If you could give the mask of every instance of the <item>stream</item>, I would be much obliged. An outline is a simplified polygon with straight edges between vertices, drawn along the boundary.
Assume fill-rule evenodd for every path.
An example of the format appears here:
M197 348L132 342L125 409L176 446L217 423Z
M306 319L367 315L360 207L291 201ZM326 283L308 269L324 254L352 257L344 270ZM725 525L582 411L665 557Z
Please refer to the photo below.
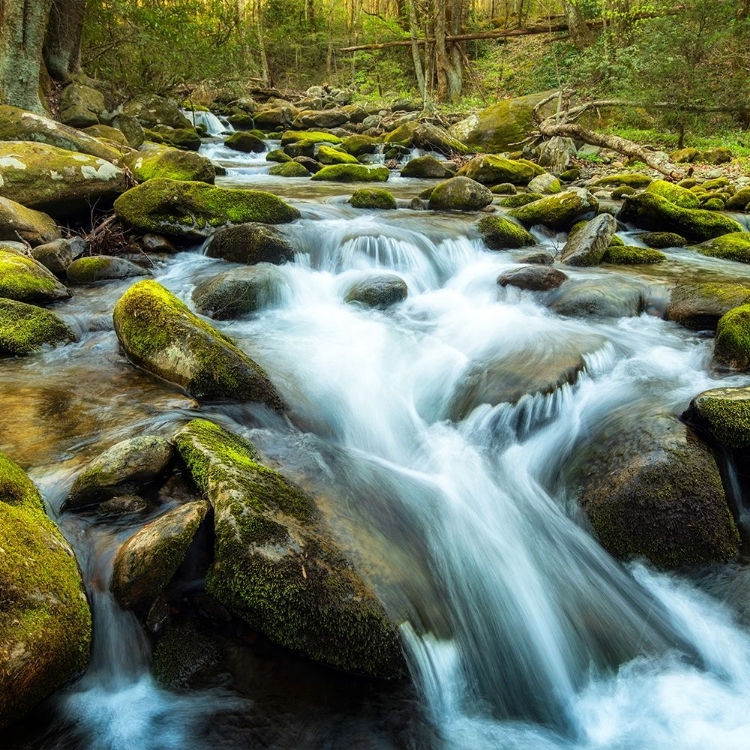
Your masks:
M392 175L386 186L400 202L398 211L361 211L344 202L357 186L269 176L265 154L238 154L214 138L200 150L228 171L216 184L275 192L300 208L302 220L280 228L297 251L295 262L280 266L278 294L263 311L235 321L213 322L264 368L291 409L288 421L255 404L203 404L199 413L249 438L263 455L318 497L341 545L356 551L362 572L390 612L407 615L401 632L411 678L406 685L380 685L324 669L262 641L238 646L223 679L198 690L167 691L149 675L150 641L134 616L118 608L107 589L114 552L136 528L101 517L58 512L77 470L106 446L140 433L169 435L199 412L196 401L127 363L112 328L111 309L133 279L84 287L56 311L80 334L80 342L0 364L0 449L31 470L50 512L76 550L95 616L91 668L81 681L57 694L17 728L3 748L38 750L168 750L182 748L533 750L745 750L750 744L750 569L740 563L697 571L690 578L657 572L643 562L623 566L600 548L567 493L563 469L578 447L603 423L636 430L641 414L660 411L679 415L698 392L720 385L750 385L747 374L720 378L709 369L713 340L651 314L609 319L563 317L550 310L539 295L496 285L497 275L517 267L524 252L487 251L474 228L477 216L409 210L409 201L431 183ZM449 418L467 368L499 363L514 383L551 368L571 352L583 354L587 367L571 385L494 406L479 405L458 422ZM572 278L612 284L637 281L645 286L652 311L663 310L675 281L691 277L750 280L750 268L673 248L668 263L654 266L565 269ZM195 284L232 267L194 248L157 263L152 276L189 305ZM343 303L351 283L383 270L403 277L410 291L406 300L385 312ZM532 230L542 249L557 253L566 239L539 227Z

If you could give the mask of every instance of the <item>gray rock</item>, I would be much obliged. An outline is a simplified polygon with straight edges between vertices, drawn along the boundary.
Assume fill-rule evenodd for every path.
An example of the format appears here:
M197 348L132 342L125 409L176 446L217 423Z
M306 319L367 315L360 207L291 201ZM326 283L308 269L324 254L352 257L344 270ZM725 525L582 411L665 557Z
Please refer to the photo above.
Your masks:
M249 267L236 268L216 276L198 285L192 295L198 312L218 320L231 319L253 312L273 304L279 300L282 289L287 282L274 264L260 263Z
M73 258L70 243L65 239L59 239L49 243L38 246L31 251L31 256L54 274L60 276L66 273L68 266L73 262Z
M630 317L637 316L646 309L648 289L645 285L635 281L606 279L599 281L584 280L580 281L572 280L552 293L547 301L548 306L560 315L575 317Z
M569 238L562 252L562 263L573 266L591 266L598 265L607 249L617 229L617 221L609 214L600 214L590 221L579 231Z
M371 277L355 284L349 289L345 296L345 302L350 303L356 302L371 307L384 309L404 300L408 294L408 287L404 280L393 274L384 274L379 276Z
M479 210L492 203L493 195L487 187L467 177L454 177L444 182L440 183L433 189L429 199L429 210L448 210L471 211Z
M283 235L273 227L258 223L246 223L219 229L213 236L207 248L206 253L209 257L218 258L237 263L254 264L263 262L276 264L280 264L294 259L294 250Z
M139 276L150 275L147 270L123 258L108 256L88 256L79 258L68 265L66 272L68 281L74 284L86 284L105 280L122 279Z
M502 287L511 286L530 291L548 291L559 287L569 278L563 272L545 265L532 265L513 270L498 277L497 283Z

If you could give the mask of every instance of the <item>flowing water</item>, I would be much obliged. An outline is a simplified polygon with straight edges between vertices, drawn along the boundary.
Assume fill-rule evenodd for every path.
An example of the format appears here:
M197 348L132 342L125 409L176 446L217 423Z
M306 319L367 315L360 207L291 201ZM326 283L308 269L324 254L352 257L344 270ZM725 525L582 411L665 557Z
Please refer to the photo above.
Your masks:
M738 750L750 747L750 573L741 565L708 569L691 579L655 572L643 563L622 567L598 546L566 493L563 468L582 443L604 423L634 429L645 412L681 413L692 397L709 386L750 383L746 376L718 379L710 370L712 341L652 315L602 320L560 317L533 294L496 286L498 274L518 266L517 254L486 251L471 226L476 217L404 210L376 213L354 210L344 202L350 187L268 176L264 155L236 154L216 140L203 150L229 170L221 184L268 189L294 201L304 218L282 229L298 252L295 262L279 267L279 285L266 310L241 320L216 324L264 367L290 406L290 421L251 405L202 406L200 412L248 436L268 459L278 461L292 477L325 495L324 510L343 545L356 550L363 570L391 612L406 619L401 631L412 685L376 688L267 647L236 652L231 680L202 690L171 692L159 688L148 674L150 644L135 618L119 609L106 591L113 553L133 529L64 514L57 519L78 553L95 614L95 642L90 671L80 683L61 693L15 738L13 747L110 749L200 747L344 748L697 749ZM199 408L192 400L131 367L119 352L108 315L129 282L115 282L78 294L58 311L83 334L79 343L1 366L0 447L32 470L54 517L77 468L104 446L144 430L169 435ZM461 422L450 419L468 370L500 362L515 384L542 377L571 352L582 355L587 366L572 385L470 410ZM571 269L571 276L612 284L635 278L658 310L675 280L698 274L703 278L750 277L748 269L681 251L670 251L670 263L645 270ZM400 275L410 287L407 300L386 313L342 302L350 283L382 270ZM189 304L196 283L229 267L195 249L157 266L154 276ZM405 206L426 184L394 177L389 186ZM549 250L559 249L565 238L539 229L535 236ZM736 481L738 506L746 508Z

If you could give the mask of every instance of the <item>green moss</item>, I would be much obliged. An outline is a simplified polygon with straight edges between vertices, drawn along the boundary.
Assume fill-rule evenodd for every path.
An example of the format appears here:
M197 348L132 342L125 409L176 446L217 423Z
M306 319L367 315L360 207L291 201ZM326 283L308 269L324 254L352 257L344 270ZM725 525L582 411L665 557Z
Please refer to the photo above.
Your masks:
M153 139L160 137L162 142L174 147L187 150L196 151L200 148L201 142L200 134L193 128L174 128L164 125L156 125L151 129L146 129L145 132L148 138Z
M624 185L616 188L612 191L611 197L614 199L621 199L627 196L635 194L636 190L630 186Z
M625 242L618 236L617 235L613 235L610 241L610 247L614 246L619 247L625 246Z
M184 181L199 181L213 184L216 174L214 166L210 160L196 153L168 147L150 147L149 150L133 152L125 158L125 162L137 180L141 182L159 178Z
M349 201L353 207L363 209L396 209L397 205L394 196L387 190L375 188L364 188L354 192Z
M283 150L279 149L275 149L270 151L266 155L266 160L269 161L281 163L286 163L292 161L292 157L286 154Z
M701 207L705 210L716 211L723 211L725 206L724 201L717 197L713 197L706 200L701 203Z
M403 124L391 131L387 133L383 136L384 143L391 144L397 144L409 148L413 146L414 133L419 125L417 121L411 121Z
M484 184L509 183L516 185L526 185L536 176L545 174L545 170L534 163L524 159L512 160L492 155L486 155L474 158L458 171L458 175L468 177Z
M526 225L543 224L554 229L567 229L582 215L592 211L596 212L598 208L598 201L583 190L572 189L560 194L544 197L532 203L510 210L509 215Z
M689 209L694 209L699 207L699 200L690 190L683 188L678 185L662 180L656 180L647 187L646 192L661 196L675 205Z
M750 446L750 390L746 387L738 388L722 388L706 391L695 398L690 408L691 415L696 416L715 441L720 445L731 450L746 451Z
M729 180L724 177L707 180L701 184L702 189L708 191L713 191L720 190L729 186Z
M720 364L734 369L743 370L750 368L750 303L733 308L718 321L714 352L714 360Z
M646 188L651 184L652 180L649 176L636 172L629 173L621 173L600 178L592 184L595 187L607 187L628 186L635 189Z
M723 235L703 243L696 248L701 254L711 257L718 258L746 263L750 263L750 232L735 232Z
M321 170L312 176L312 180L317 181L357 182L384 182L388 180L389 176L389 170L385 167L375 167L371 168L363 165L347 164L325 166Z
M663 262L667 260L667 256L657 250L632 246L624 246L611 244L602 258L602 263L607 263L621 265L629 265L652 264Z
M645 243L649 247L660 249L665 249L675 247L684 247L687 243L685 238L678 234L667 232L648 232L639 236L639 239Z
M273 176L290 177L310 177L310 172L301 163L294 161L288 161L288 162L277 164L270 169L268 174Z
M497 250L506 249L515 249L532 245L536 243L532 235L522 227L508 219L494 215L487 215L480 219L477 226L484 242L491 249Z
M332 134L318 131L293 131L289 130L284 132L281 138L281 145L285 146L293 143L297 143L306 141L316 143L321 143L338 144L342 143L342 139Z
M493 194L498 195L508 195L512 196L517 194L516 187L510 183L502 183L497 185L493 185L490 189Z
M359 164L357 159L344 151L339 150L330 146L322 145L318 148L317 155L317 159L320 163L328 165L345 164Z
M23 302L47 302L70 297L70 294L48 270L30 258L0 249L0 297Z
M581 175L580 169L576 167L565 170L559 176L560 180L567 182L572 182L579 179Z
M750 186L739 189L732 196L732 197L727 200L725 208L731 211L747 211L750 204Z
M76 340L75 334L60 318L50 311L31 305L6 299L0 299L0 354L21 355L29 354L40 349L42 345L71 342Z
M265 149L265 145L263 139L247 131L236 131L226 139L225 144L228 148L245 153L262 153Z
M164 687L174 689L189 687L192 679L203 670L215 666L221 660L223 652L213 633L204 630L195 623L184 621L170 622L165 634L160 637L154 653L152 672L157 682Z
M348 137L343 141L342 145L345 151L353 156L358 157L367 154L375 153L381 141L377 138L365 135L354 135Z
M544 197L542 194L528 193L520 193L515 195L511 195L505 198L500 200L499 205L506 208L517 208L534 202Z

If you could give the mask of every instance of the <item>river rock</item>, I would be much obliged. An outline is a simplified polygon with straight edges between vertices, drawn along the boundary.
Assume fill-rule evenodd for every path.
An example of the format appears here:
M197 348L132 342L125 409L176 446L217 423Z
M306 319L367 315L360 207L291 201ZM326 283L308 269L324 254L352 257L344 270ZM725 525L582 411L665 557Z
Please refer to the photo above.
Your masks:
M392 210L397 208L396 200L392 194L387 190L375 188L364 188L354 192L348 202L354 207L361 209L375 209Z
M54 216L66 216L72 211L87 209L98 201L111 200L127 189L127 181L123 171L106 160L81 153L68 151L40 143L20 142L0 142L0 196L8 197L28 207L44 211Z
M380 144L379 139L369 136L361 134L346 137L341 144L345 151L353 156L358 157L368 154L375 154Z
M137 119L144 128L153 128L158 125L163 125L177 129L192 128L190 121L181 111L177 102L155 94L143 94L124 104L121 109L122 114L129 115Z
M514 185L526 185L536 176L546 174L542 168L530 161L524 160L511 160L498 156L485 155L476 157L463 166L458 172L459 176L464 176L486 185L492 185L500 183L510 183Z
M417 124L412 133L411 140L414 147L427 151L432 151L440 153L446 156L450 156L453 154L464 154L468 152L468 148L459 140L450 135L448 131L436 125L426 122Z
M558 179L553 174L540 174L535 177L529 182L527 187L530 192L544 194L556 194L561 192L562 188Z
M206 250L206 255L215 258L221 258L231 262L248 264L265 263L281 264L294 259L294 250L284 236L277 229L258 223L244 223L220 229L213 235Z
M183 618L175 620L171 619L155 647L152 664L152 674L160 686L173 690L195 687L199 689L202 685L193 683L219 664L223 654L223 650L216 632L198 621Z
M663 262L667 260L667 256L659 251L649 248L644 248L639 246L625 245L621 245L612 243L607 249L601 259L601 263L606 263L618 265L648 265Z
M678 282L671 292L670 302L667 311L667 319L674 321L694 330L716 330L719 320L728 312L736 307L750 303L750 284Z
M346 111L338 109L332 109L320 111L302 111L297 115L292 123L293 127L301 129L311 128L324 129L328 129L335 128L348 122L350 118Z
M688 242L685 238L675 233L665 232L646 232L638 235L638 239L650 248L663 249L684 247Z
M70 283L77 284L85 284L114 279L121 279L149 275L147 270L123 258L101 255L78 258L67 267L67 278Z
M215 180L216 170L211 160L196 153L158 144L144 143L138 151L133 151L124 157L124 162L138 181L142 182L156 178L162 178L174 180L197 181L213 184Z
M287 130L282 134L281 141L282 147L293 143L306 142L312 143L313 145L322 143L333 144L340 144L343 142L341 138L333 134L317 131L303 131Z
M87 134L98 139L105 139L114 143L117 147L130 145L125 135L119 129L106 125L100 124L96 124L84 128L83 131Z
M495 250L516 249L536 244L534 237L525 229L518 224L501 216L493 215L488 215L481 218L477 224L478 229L482 239L488 248Z
M138 282L129 288L116 304L113 315L116 334L128 358L135 364L181 387L190 395L197 398L225 398L260 401L275 409L283 408L283 402L262 368L239 349L233 341L196 316L176 297L156 282L147 280Z
M727 201L725 207L729 211L744 211L746 212L750 210L750 186L739 188Z
M60 100L60 120L65 124L75 128L83 128L97 124L101 121L99 115L106 111L106 107L103 94L95 89L80 83L73 82L63 89Z
M261 153L265 151L265 144L262 139L251 133L244 131L236 131L226 139L225 144L228 148L244 153Z
M115 211L120 219L143 232L153 232L170 236L208 236L215 228L230 224L240 224L248 222L261 222L269 224L287 223L300 217L299 211L274 195L260 191L214 187L201 182L185 182L158 178L150 180L127 191L115 201Z
M598 202L596 198L583 188L573 188L559 194L541 198L525 205L513 209L509 212L510 216L517 219L525 225L542 224L553 229L568 229L578 220L587 214L594 213L598 210Z
M69 298L70 293L49 270L33 259L3 249L0 243L0 297L6 298L23 302L32 302L47 303Z
M576 156L576 149L574 140L571 138L555 136L548 140L542 143L538 150L539 160L539 165L547 169L554 175L561 175L567 170L572 158Z
M314 501L278 472L261 464L253 445L206 420L193 420L175 436L177 448L199 490L206 496L214 509L215 561L207 577L207 591L229 610L275 642L317 661L347 671L383 678L396 678L406 674L396 626L335 543Z
M145 252L174 254L178 251L174 244L164 237L157 234L148 233L141 238L141 244Z
M389 170L385 167L370 167L359 164L339 164L324 167L319 171L313 175L312 180L318 181L353 182L384 182L388 180L389 176Z
M653 180L647 175L636 172L628 172L604 176L591 183L591 187L597 187L611 188L621 186L626 186L635 189L647 188Z
M121 131L132 148L139 149L145 140L145 132L143 127L138 120L134 116L121 113L115 115L111 121L111 125Z
M121 441L100 454L77 476L63 505L63 510L79 508L97 502L120 495L133 488L153 481L165 472L173 457L173 449L168 441L158 436L145 435Z
M497 282L500 287L511 286L530 291L548 291L559 287L569 278L563 272L545 265L532 265L510 271L498 277Z
M165 144L180 149L191 151L198 151L201 145L201 139L200 135L193 127L179 128L174 128L163 125L157 125L150 129L146 129L145 133L148 139L160 144Z
M562 251L562 262L571 266L584 267L598 265L608 248L617 228L617 223L613 216L605 213L597 216L587 223L581 230L570 235Z
M647 413L635 415L630 403L625 414L606 421L574 455L567 466L566 474L574 496L578 499L603 547L617 558L626 559L643 556L660 568L674 568L687 565L732 561L738 556L739 537L726 500L718 467L712 452L691 430L671 415Z
M546 302L551 309L561 315L573 317L599 317L603 318L634 317L640 315L647 307L649 290L646 285L637 281L624 279L607 279L603 280L573 280L551 293Z
M335 147L322 144L317 150L316 158L320 163L325 165L346 164L359 164L358 160L346 152Z
M695 209L699 208L700 204L698 197L694 193L687 189L678 185L662 180L655 180L649 184L645 192L652 193L666 199L673 204L688 209Z
M18 720L40 701L82 673L87 667L91 642L91 617L81 577L72 549L54 524L47 516L39 492L20 467L4 455L0 454L0 589L3 598L0 622L0 730Z
M58 239L52 242L38 246L31 251L31 257L44 266L51 272L57 276L61 276L65 274L66 270L73 260L73 256L70 242L65 239Z
M4 197L0 197L0 240L16 241L20 239L34 246L54 241L61 236L60 230L53 219L47 214L27 208L19 203Z
M433 156L428 155L412 159L401 169L401 176L422 179L446 179L452 177L454 173Z
M288 155L281 149L274 149L268 152L267 152L265 157L267 162L268 161L279 163L285 163L289 162L293 159Z
M529 264L549 266L553 265L554 261L554 257L550 253L544 252L535 252L523 256L518 259L518 262L524 264Z
M444 210L477 211L492 203L493 196L487 187L472 179L462 176L457 176L438 184L431 192L429 199L429 210Z
M750 263L750 232L733 232L707 241L695 247L701 254L711 257L746 263Z
M732 309L720 318L718 323L714 351L714 363L722 367L739 370L745 370L750 369L750 303L746 303Z
M286 101L283 105L258 110L253 117L253 123L255 127L264 130L274 130L289 126L298 113L297 109Z
M402 301L408 296L408 286L402 278L393 274L383 274L367 278L352 285L345 295L345 303L359 303L369 307L384 309Z
M75 341L76 337L72 330L56 315L49 310L12 300L0 298L0 355L5 356L9 355L13 356L26 355L37 351L45 344L53 345Z
M701 393L692 400L688 409L683 416L690 424L698 425L718 445L731 451L738 451L746 455L750 446L750 387L743 386L712 389Z
M691 241L703 241L734 232L740 232L744 229L739 223L727 216L701 209L690 209L682 208L655 194L646 192L626 198L619 214L620 220L632 223L642 229L677 233Z
M141 528L122 545L115 556L110 588L119 605L127 610L145 611L166 587L185 558L192 543L210 508L207 502L202 500L178 506Z
M288 162L276 164L269 170L268 174L272 176L289 177L310 177L311 172L307 168L307 167L298 161L290 159ZM301 158L305 157L297 157Z
M198 312L218 320L233 319L269 306L277 302L286 283L285 279L275 266L267 263L261 263L248 267L236 268L211 278L197 285L192 297Z

